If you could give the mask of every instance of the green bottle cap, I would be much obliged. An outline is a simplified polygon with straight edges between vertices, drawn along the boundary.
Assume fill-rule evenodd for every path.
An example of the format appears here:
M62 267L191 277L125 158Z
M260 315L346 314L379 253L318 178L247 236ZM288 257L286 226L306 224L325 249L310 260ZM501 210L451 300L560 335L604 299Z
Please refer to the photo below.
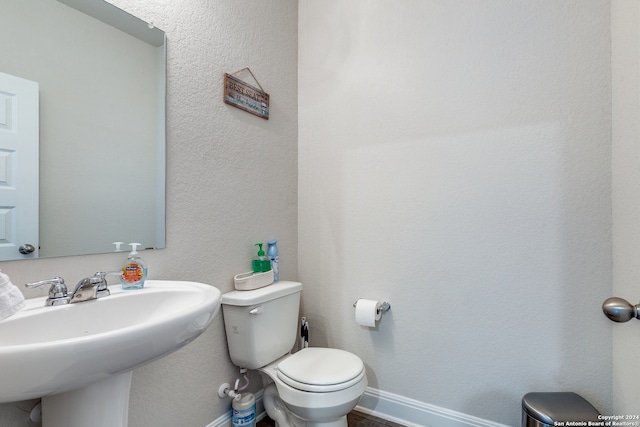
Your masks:
M262 248L263 244L262 243L258 243L253 246L259 246L258 256L264 256L265 254Z

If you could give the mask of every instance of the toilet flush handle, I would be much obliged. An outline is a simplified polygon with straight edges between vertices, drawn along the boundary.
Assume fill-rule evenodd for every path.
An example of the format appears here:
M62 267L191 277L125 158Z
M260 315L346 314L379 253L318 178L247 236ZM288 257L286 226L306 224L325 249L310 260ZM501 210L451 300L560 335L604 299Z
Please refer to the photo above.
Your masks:
M615 322L626 322L634 318L640 319L640 304L636 305L633 305L624 299L616 297L612 297L607 299L603 304L602 308L605 315L611 320Z
M254 308L249 311L250 314L255 315L262 314L263 312L263 306L259 306Z

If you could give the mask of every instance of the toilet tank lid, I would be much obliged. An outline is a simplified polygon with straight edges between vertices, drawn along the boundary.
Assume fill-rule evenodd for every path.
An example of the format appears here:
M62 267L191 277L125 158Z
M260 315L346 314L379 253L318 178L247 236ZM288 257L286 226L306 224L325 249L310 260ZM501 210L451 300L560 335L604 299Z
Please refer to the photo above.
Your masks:
M263 303L277 298L292 294L297 292L301 292L302 288L301 282L279 281L270 285L257 289L245 291L239 291L237 290L222 294L221 302L223 305L242 306L250 306Z

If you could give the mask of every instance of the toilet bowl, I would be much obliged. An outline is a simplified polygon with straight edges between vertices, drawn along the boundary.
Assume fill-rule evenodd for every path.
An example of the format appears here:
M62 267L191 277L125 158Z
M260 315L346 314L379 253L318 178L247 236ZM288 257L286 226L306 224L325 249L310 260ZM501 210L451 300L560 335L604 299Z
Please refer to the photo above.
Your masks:
M278 427L347 427L347 415L357 404L367 387L367 381L364 364L358 356L344 350L318 347L305 348L295 353L290 353L294 343L298 322L297 318L302 286L299 282L278 282L263 288L249 291L234 291L222 295L223 315L231 359L238 367L259 370L267 381L262 401L269 416L276 421Z
M347 426L346 415L356 406L367 386L367 381L363 364L360 358L348 352L337 349L310 347L291 355L286 356L260 369L271 381L277 392L278 397L289 411L288 415L307 422L305 426L342 427ZM265 408L270 417L277 421L278 415L270 412L269 400L265 399ZM289 427L285 424L279 427ZM291 425L298 425L291 421Z

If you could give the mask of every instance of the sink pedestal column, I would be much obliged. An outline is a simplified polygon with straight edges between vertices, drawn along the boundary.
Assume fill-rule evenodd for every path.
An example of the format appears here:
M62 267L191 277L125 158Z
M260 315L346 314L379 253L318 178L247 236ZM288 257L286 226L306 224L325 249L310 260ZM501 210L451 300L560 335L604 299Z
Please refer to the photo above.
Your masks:
M132 371L114 375L90 385L63 393L53 395L42 398L42 427L127 427L128 421L129 400Z

